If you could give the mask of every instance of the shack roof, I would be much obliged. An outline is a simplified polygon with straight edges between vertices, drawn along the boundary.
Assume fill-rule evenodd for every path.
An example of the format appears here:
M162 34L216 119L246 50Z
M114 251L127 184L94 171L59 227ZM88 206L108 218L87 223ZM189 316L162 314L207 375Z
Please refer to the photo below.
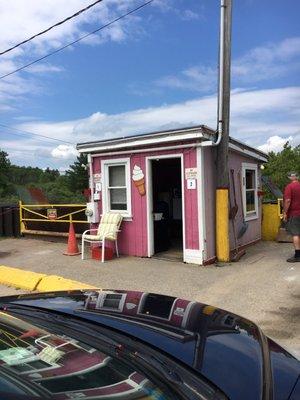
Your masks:
M106 153L111 152L125 151L131 149L138 149L146 146L150 147L154 146L171 145L178 143L183 144L184 142L193 144L208 141L215 140L216 132L205 125L198 125L196 126L152 132L129 136L99 140L88 142L78 143L76 147L80 153L87 153L103 155ZM263 152L256 149L240 141L230 137L229 142L229 146L231 150L241 152L251 157L259 160L265 162L267 161L267 155Z

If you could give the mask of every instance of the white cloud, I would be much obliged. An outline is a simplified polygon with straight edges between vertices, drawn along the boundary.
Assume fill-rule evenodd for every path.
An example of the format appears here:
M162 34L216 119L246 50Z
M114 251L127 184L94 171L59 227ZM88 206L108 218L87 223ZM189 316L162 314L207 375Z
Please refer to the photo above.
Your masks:
M216 96L206 96L201 98L180 103L147 108L116 114L108 114L97 112L86 118L56 123L32 121L17 125L17 128L45 135L52 135L65 141L76 142L94 140L120 136L125 136L145 132L149 132L159 129L172 128L197 124L205 124L213 127L216 126ZM269 131L269 136L280 135L289 135L299 130L300 114L300 87L290 87L286 88L246 91L233 93L231 97L231 132L234 137L255 138ZM264 137L262 137L259 144L265 143ZM275 119L280 114L280 120Z
M60 67L48 63L44 63L42 64L36 64L29 67L28 67L26 71L30 73L43 73L56 72L60 72L64 70L64 68Z
M273 136L269 137L266 143L262 145L258 146L258 148L262 151L266 153L271 152L271 151L276 153L281 151L283 148L283 147L287 141L292 142L294 137L290 136L287 138L282 137L275 135L277 136Z
M82 36L95 28L104 24L130 9L136 4L136 0L106 0L71 20L22 46L15 49L1 56L0 61L0 76L10 72L29 62ZM66 2L59 0L16 0L0 2L0 52L39 32L90 4L91 0L74 0ZM0 112L10 110L20 106L29 93L34 94L41 92L43 87L48 83L44 80L38 78L40 74L58 73L64 70L62 66L46 63L34 65L26 69L26 75L18 73L10 76L0 81ZM98 45L108 41L119 42L132 37L136 38L143 34L141 19L137 14L121 20L104 30L83 40L81 45Z
M62 4L61 0L28 0L25 2L22 0L16 0L12 2L3 2L0 6L0 48L3 49L13 45L27 37L29 37L72 14L91 3L90 0L73 0ZM57 27L45 34L31 41L29 45L34 52L40 53L62 45L75 39L82 34L86 33L88 25L95 23L101 24L114 18L120 10L126 10L134 4L134 0L108 0L99 4L75 18ZM128 21L123 21L117 27L126 26ZM115 38L115 33L112 33L111 40L119 40L119 38ZM23 53L24 46L16 50ZM109 35L105 37L109 40Z
M300 70L300 37L289 38L277 43L272 43L257 47L250 50L242 56L232 60L232 69L231 69L233 85L238 84L251 84L257 82L271 80ZM175 89L179 89L190 90L198 92L211 92L215 90L217 84L218 72L216 67L205 65L195 65L184 70L177 74L166 76L156 80L155 84L161 87L167 87Z
M186 9L178 8L179 1L177 0L155 0L154 4L157 7L163 12L173 13L182 20L186 21L197 20L201 18L203 18L204 12L204 5L200 2L196 3L194 9L195 10L192 10L188 8ZM184 0L180 2L185 5Z
M205 66L198 67L194 66L186 69L181 72L179 76L170 75L162 78L156 81L155 84L160 87L166 87L180 89L191 90L201 92L210 92L216 90L217 84L217 71L213 68Z
M65 159L63 160L70 159L72 160L76 155L77 157L78 153L74 146L70 145L66 145L60 144L62 145L59 145L51 151L51 154L54 158Z
M278 43L272 43L252 49L243 56L233 61L232 70L232 75L236 80L246 82L258 82L264 80L270 80L285 75L291 71L299 69L300 60L296 58L300 56L300 37L295 37L293 38L288 38Z
M147 108L116 114L108 114L97 112L86 118L75 120L59 122L42 122L38 121L26 122L15 126L20 129L58 138L73 143L85 142L148 132L162 129L177 128L199 124L205 124L213 128L216 128L216 96L214 95L184 102ZM300 143L300 87L288 87L276 89L243 91L239 90L232 93L231 102L231 136L239 139L254 147L258 147L266 144L269 138L276 136L284 139L292 136L294 145ZM2 139L0 146L10 154L12 161L19 164L37 165L67 168L68 162L75 158L76 154L73 147L66 145L56 145L51 141L39 140L34 136L9 142ZM274 145L274 139L270 139L269 144Z
M5 139L3 132L1 135L0 146L1 150L4 149L9 155L10 160L18 165L26 165L46 167L51 165L51 146L49 143L45 142L35 139L25 137L17 136L12 139L9 138Z
M7 152L12 163L19 165L32 166L37 166L43 168L49 167L54 169L58 169L61 171L65 171L74 161L76 159L77 153L75 146L65 149L58 146L51 140L47 141L31 137L16 137L12 139L8 138L4 140L4 135L0 133L0 149ZM52 152L57 156L57 157L52 156ZM59 147L59 149L55 148Z
M190 20L196 20L200 18L199 14L193 11L194 10L186 9L182 14L182 19L185 20L189 21Z
M15 75L4 80L0 80L0 111L12 110L16 108L19 102L28 100L27 95L31 94L32 95L39 93L41 90L41 84L30 77L26 79L23 78L18 75ZM1 61L0 63L0 71L1 69Z

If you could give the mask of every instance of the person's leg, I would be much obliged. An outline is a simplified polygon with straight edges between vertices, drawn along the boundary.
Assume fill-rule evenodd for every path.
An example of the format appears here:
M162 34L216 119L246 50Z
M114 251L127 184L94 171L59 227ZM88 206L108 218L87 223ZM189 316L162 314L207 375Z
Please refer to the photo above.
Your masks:
M300 216L293 216L291 217L290 217L287 223L287 231L292 235L295 252L294 256L286 260L289 262L300 262Z
M293 236L293 241L295 249L296 250L300 250L300 237L298 234L297 236Z
M295 249L295 258L300 259L300 236L298 235L293 237L293 241Z
M294 256L286 260L289 262L300 262L300 235L293 235L293 242L295 250L295 252Z

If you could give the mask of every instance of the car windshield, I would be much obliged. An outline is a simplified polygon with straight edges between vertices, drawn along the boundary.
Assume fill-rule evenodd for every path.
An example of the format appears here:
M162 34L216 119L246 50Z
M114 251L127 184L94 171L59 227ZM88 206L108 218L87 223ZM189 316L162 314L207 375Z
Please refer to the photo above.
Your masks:
M60 400L71 399L132 399L155 400L176 400L176 395L170 395L166 389L138 370L134 364L130 365L117 356L113 356L90 346L72 337L51 333L46 330L4 312L0 312L0 397L4 398L4 394L19 396L23 399L35 397L44 399L48 398Z

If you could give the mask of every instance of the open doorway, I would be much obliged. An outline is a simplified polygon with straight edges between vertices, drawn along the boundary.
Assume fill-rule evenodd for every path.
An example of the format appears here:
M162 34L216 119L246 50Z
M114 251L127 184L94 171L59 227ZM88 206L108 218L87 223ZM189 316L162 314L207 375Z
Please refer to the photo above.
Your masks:
M183 237L182 196L182 175L181 158L159 158L149 160L149 174L152 179L148 180L151 186L149 202L150 208L150 223L152 223L150 231L151 236L150 241L152 245L152 254L154 257L173 260L183 260Z

